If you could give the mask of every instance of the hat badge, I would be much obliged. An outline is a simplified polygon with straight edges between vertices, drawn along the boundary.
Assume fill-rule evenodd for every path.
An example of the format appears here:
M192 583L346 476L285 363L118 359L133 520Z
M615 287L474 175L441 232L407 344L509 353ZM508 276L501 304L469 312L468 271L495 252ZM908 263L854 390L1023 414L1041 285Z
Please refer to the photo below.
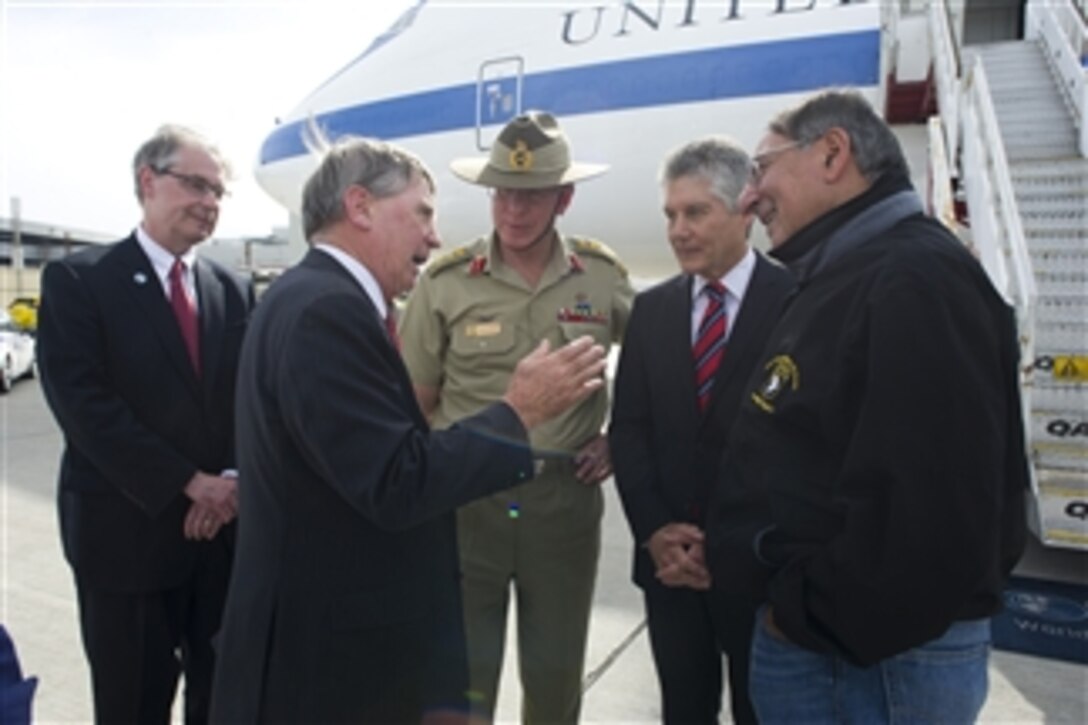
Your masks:
M518 140L510 153L509 158L510 167L514 170L519 171L528 171L532 169L534 161L534 155L523 140Z

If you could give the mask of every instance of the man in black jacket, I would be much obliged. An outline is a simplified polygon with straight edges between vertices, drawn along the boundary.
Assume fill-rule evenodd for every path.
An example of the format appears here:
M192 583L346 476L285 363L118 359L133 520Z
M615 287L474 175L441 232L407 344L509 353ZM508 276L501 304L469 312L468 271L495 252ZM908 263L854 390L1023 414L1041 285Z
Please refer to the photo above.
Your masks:
M1018 385L1018 344L1013 315L975 259L945 228L924 215L896 138L860 95L829 91L776 118L758 147L746 200L768 229L774 256L791 267L800 285L772 334L731 436L707 547L714 583L730 587L743 583L762 604L752 648L751 691L758 717L765 722L902 721L973 722L985 699L990 616L1000 608L1002 587L1024 544L1024 500L1028 478Z

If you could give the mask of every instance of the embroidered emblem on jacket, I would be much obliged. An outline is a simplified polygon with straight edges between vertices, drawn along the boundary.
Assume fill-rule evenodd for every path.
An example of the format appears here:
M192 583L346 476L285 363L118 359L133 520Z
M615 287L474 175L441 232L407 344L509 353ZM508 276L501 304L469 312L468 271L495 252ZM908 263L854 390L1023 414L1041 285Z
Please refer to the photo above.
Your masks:
M796 364L789 355L778 355L771 359L764 367L767 374L760 386L751 395L751 399L755 404L766 412L773 413L775 409L774 402L778 396L788 389L796 392L800 386L800 375Z

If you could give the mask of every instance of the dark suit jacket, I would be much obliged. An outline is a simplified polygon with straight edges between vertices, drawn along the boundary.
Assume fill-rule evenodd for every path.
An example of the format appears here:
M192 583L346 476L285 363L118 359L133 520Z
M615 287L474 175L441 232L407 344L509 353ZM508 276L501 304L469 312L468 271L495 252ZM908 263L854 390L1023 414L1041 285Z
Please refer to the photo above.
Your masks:
M279 278L262 298L243 351L238 390L238 433L241 511L236 556L225 616L213 698L212 721L225 723L286 722L418 722L425 711L444 705L464 705L467 678L453 509L469 500L531 477L532 463L525 431L514 411L501 402L445 431L431 433L415 399L407 373L369 297L341 263L320 250L311 250L300 264Z
M177 322L155 272L133 235L115 244L87 249L48 265L43 272L37 350L44 392L64 435L65 447L59 473L59 503L63 549L80 582L99 589L135 592L171 588L188 579L202 545L183 538L183 520L190 504L182 489L198 470L214 473L233 466L233 399L237 361L253 298L252 287L217 264L199 258L194 267L200 314L202 376L198 379L192 369Z
M636 543L633 578L640 587L654 581L655 566L644 545L655 531L670 522L688 521L703 526L702 519L693 521L693 510L705 511L718 466L748 378L792 284L789 272L757 253L756 265L737 318L730 321L732 329L712 391L712 398L705 415L698 412L691 347L692 277L680 274L638 295L627 328L616 375L610 435L616 484Z

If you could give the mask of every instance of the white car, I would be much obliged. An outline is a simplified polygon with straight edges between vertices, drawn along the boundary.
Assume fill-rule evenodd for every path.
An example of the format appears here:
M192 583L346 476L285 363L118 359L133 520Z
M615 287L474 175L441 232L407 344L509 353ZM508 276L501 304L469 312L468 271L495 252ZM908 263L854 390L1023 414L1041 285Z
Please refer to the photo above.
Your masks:
M5 393L10 390L15 380L24 377L32 377L36 374L35 355L35 338L15 325L7 311L0 310L0 393Z

